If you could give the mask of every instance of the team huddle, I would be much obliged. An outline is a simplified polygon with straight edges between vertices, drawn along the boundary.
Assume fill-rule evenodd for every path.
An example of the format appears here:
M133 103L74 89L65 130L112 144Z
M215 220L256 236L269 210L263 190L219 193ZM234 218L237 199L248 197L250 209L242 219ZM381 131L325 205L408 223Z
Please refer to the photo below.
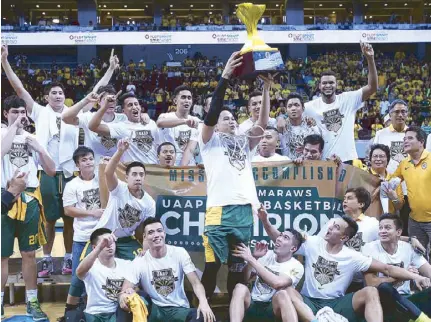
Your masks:
M343 202L344 216L331 219L314 237L291 228L280 232L271 224L269 215L258 199L251 162L280 162L292 160L298 167L307 160L325 160L338 164L353 164L358 159L353 132L356 112L377 89L377 73L372 46L361 43L362 52L368 63L368 84L361 89L336 95L337 76L329 71L322 74L320 82L321 97L304 104L300 94L290 93L286 102L289 118L270 119L270 91L274 80L272 75L259 75L263 90L250 93L248 105L252 117L239 125L231 110L222 104L235 69L242 64L242 57L237 51L228 59L215 91L205 99L203 121L190 114L193 103L192 90L186 86L178 86L173 94L176 111L160 115L156 122L144 113L135 94L118 92L109 82L120 61L112 52L108 70L88 95L70 108L64 105L65 96L61 84L51 83L46 89L47 107L35 102L9 64L7 47L2 46L2 66L17 95L5 98L3 111L8 126L2 129L2 317L4 291L8 275L8 260L13 253L14 237L18 238L27 298L27 314L37 321L46 319L47 315L41 310L37 295L37 278L49 277L55 270L51 254L55 237L55 222L63 218L65 255L61 271L72 276L64 317L78 310L82 297L87 296L84 313L86 321L145 321L193 321L217 321L210 304L216 288L216 278L222 265L228 265L227 288L230 301L229 311L230 321L276 320L289 321L396 321L430 321L431 266L429 260L431 229L425 227L431 220L431 210L426 191L431 182L430 152L425 151L426 134L419 127L399 128L398 120L407 110L407 103L395 100L388 109L394 115L389 135L403 133L404 151L409 158L400 160L389 169L388 164L393 161L383 132L370 150L370 173L382 179L381 189L388 200L388 212L370 217L364 215L375 195L361 187L347 189ZM206 176L207 192L204 235L205 266L201 279L188 252L182 247L167 245L165 227L156 216L156 202L144 188L147 164L169 167L203 164ZM252 251L249 247L254 220L260 220L275 248L269 251L268 244L258 242ZM403 233L404 222L397 213L402 207L408 194L410 203L409 232ZM102 176L110 195L106 207L102 209L99 180ZM198 302L197 308L191 307L184 288L185 275ZM42 245L44 254L39 271L36 266L35 252ZM35 123L35 136L26 131L29 116ZM117 170L121 163L125 165L125 181L117 178ZM99 164L106 161L103 173L99 173ZM84 134L84 144L80 145L80 129ZM247 287L255 277L253 288Z

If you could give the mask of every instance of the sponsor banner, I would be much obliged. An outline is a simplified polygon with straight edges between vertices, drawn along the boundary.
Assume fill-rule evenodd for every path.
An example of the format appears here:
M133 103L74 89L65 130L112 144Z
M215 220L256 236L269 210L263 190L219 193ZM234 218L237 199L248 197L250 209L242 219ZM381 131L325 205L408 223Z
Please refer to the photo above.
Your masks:
M234 44L243 45L247 40L246 31L181 31L177 32L93 32L89 33L81 32L70 33L62 32L12 33L2 32L2 43L13 45L126 45L185 44L189 45L198 44ZM259 34L267 44L324 43L358 43L360 40L373 43L402 43L431 42L431 33L427 30L381 30L377 31L363 30L327 30L305 31L282 31L259 31Z
M259 200L267 209L271 223L278 229L293 228L304 231L311 235L316 234L328 220L343 213L342 206L342 199L346 190L351 187L363 186L373 193L380 183L377 178L362 170L349 165L341 165L338 169L333 162L319 161L305 162L303 166L296 166L290 162L284 162L273 164L261 164L253 166L253 173ZM199 167L169 168L162 168L156 165L146 165L145 189L156 201L156 217L160 218L165 227L167 244L183 247L189 252L197 268L200 275L205 267L202 240L204 229L206 202L206 179L204 169ZM272 248L273 244L269 239L261 223L256 217L254 223L251 244L252 248L257 241L267 240ZM104 176L100 176L100 191L102 208L106 208L108 193ZM222 272L218 273L217 292L226 292L226 268L222 268ZM367 214L377 216L383 212L380 204L377 200L371 205ZM121 164L117 168L117 175L120 180L124 180L125 174L125 166ZM99 173L104 173L105 164L103 160L100 166Z

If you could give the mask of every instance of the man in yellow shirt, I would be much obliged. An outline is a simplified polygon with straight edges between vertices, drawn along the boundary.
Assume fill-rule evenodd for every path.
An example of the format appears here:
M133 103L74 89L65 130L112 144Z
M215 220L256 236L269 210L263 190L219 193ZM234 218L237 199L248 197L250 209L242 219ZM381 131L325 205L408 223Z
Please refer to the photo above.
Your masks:
M426 134L419 126L411 126L406 131L404 139L404 150L409 156L401 162L392 177L398 177L406 182L411 210L409 218L408 228L409 236L415 236L426 249L425 257L429 259L431 235L431 204L430 200L431 176L431 153L425 150Z

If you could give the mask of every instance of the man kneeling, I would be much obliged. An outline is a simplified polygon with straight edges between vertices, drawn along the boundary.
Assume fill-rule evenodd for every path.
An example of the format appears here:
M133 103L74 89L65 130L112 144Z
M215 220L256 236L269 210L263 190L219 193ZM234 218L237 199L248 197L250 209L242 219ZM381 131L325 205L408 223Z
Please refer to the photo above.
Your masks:
M253 288L251 294L248 288L242 284L237 284L234 290L230 306L230 322L242 321L246 310L245 321L279 320L288 321L288 312L295 313L295 309L285 289L290 286L295 287L302 277L304 273L304 267L299 261L293 258L293 254L299 249L303 241L301 234L297 231L293 229L287 229L279 235L275 242L274 250L268 251L268 245L263 243L257 243L252 256L250 249L243 244L234 251L234 255L243 259L248 263L244 272L245 276L245 280L250 280L252 273L256 273L257 277ZM289 321L298 322L297 316L294 320L291 315Z

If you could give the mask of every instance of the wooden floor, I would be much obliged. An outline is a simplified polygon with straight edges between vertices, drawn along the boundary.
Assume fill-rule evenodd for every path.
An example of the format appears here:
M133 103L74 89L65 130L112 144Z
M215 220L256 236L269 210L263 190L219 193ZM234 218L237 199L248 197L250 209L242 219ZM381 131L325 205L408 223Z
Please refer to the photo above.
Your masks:
M50 322L56 322L59 317L63 316L64 312L64 305L66 304L60 303L42 303L41 306L43 311L48 315L49 319ZM5 306L5 317L8 318L17 315L25 315L26 313L26 306L24 305L16 305L14 306Z

